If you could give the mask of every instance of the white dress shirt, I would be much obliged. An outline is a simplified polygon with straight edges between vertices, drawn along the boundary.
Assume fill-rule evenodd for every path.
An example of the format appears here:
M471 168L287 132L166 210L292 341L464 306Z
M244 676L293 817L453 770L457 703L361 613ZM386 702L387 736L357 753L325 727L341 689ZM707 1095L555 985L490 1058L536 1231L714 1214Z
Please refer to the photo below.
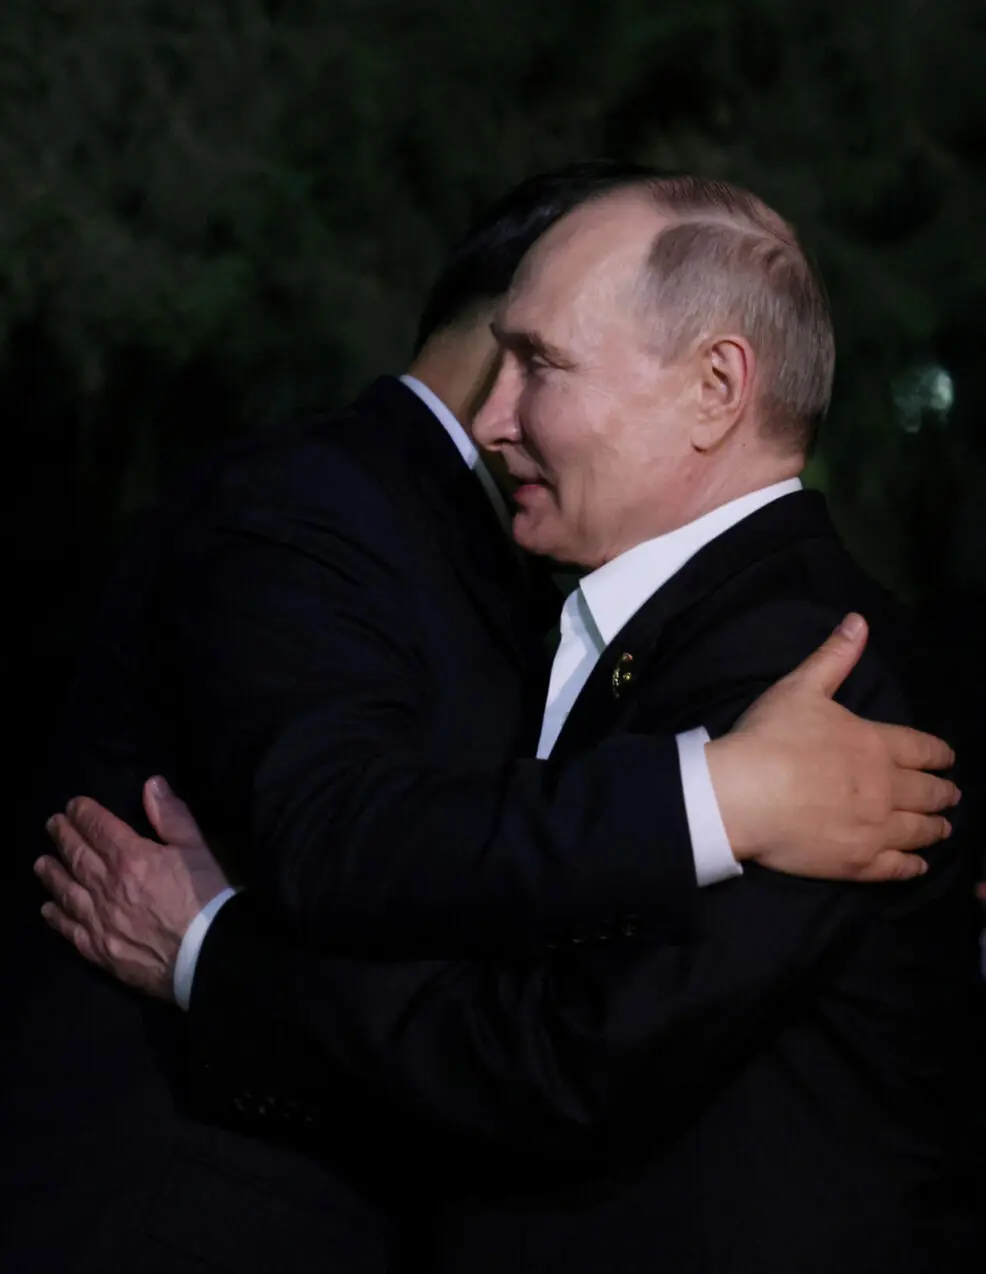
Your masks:
M793 480L740 499L675 532L640 545L583 579L567 600L561 613L562 638L553 665L538 756L547 757L569 712L600 654L633 613L705 543L774 498L801 487ZM678 737L684 800L699 886L706 886L742 872L729 847L704 753L708 734L700 728ZM508 534L511 520L503 498L472 439L448 407L423 383L406 374L399 379L431 410L485 490ZM230 887L219 894L197 915L182 939L172 983L177 1004L186 1011L189 1007L196 964L209 928L220 908L238 891Z
M637 545L583 578L565 602L560 622L560 640L552 669L542 730L537 756L549 756L570 710L602 652L644 603L670 580L700 549L760 508L785 495L801 489L800 479L792 478L740 497L677 529Z
M727 503L687 525L638 545L584 577L564 602L559 627L559 643L552 666L537 756L546 759L551 753L570 712L601 655L635 613L703 547L760 508L802 487L797 478L780 482ZM704 753L709 736L703 727L677 736L685 810L690 833L698 886L704 887L740 874L742 870L732 853L716 799Z
M439 421L456 447L467 466L474 472L484 489L505 531L510 535L512 522L504 497L483 460L478 447L457 418L443 401L426 385L414 377L406 374L400 377L401 382L417 396Z

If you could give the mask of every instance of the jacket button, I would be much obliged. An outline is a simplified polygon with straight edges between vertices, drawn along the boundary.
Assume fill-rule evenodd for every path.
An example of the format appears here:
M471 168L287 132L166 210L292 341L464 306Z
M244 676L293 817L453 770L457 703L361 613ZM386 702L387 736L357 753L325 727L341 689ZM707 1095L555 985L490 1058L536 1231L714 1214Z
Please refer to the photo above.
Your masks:
M624 937L630 939L635 938L638 934L640 917L635 915L629 915L623 921L621 927L621 932Z

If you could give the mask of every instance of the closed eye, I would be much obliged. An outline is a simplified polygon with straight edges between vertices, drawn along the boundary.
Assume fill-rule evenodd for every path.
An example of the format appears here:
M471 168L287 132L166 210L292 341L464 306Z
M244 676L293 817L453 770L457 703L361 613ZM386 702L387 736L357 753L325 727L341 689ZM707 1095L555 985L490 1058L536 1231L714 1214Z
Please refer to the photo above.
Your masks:
M564 353L548 343L536 332L506 329L494 321L490 326L492 334L502 348L512 353L526 370L539 371L553 368L570 370L574 366Z

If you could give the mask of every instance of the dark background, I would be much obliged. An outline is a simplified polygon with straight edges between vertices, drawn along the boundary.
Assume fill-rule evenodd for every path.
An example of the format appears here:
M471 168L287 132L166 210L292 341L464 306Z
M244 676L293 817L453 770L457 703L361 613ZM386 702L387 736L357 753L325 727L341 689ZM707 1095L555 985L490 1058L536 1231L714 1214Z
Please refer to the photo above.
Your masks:
M751 186L797 223L820 262L834 301L840 355L836 404L811 469L850 544L873 572L917 605L943 648L942 669L960 686L958 732L970 758L986 725L983 685L986 554L986 437L980 417L986 263L986 7L983 0L529 0L48 0L3 0L0 10L0 417L8 433L6 478L14 556L7 626L17 648L8 665L8 732L17 797L31 794L64 679L113 551L164 482L226 437L340 402L375 372L403 368L419 299L449 244L481 203L527 173L574 158L606 154L726 176ZM32 840L40 810L23 798L13 843Z

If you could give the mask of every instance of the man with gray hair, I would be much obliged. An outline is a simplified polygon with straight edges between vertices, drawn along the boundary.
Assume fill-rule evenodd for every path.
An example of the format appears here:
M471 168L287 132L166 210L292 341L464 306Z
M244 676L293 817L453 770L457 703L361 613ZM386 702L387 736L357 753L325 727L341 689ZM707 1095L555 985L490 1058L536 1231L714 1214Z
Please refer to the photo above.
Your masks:
M754 196L723 183L685 177L649 182L576 209L533 247L495 324L504 365L475 428L480 445L499 453L520 483L513 535L526 548L593 568L565 604L539 752L561 762L605 736L705 724L715 736L728 727L777 671L793 664L839 610L860 609L872 620L872 644L846 690L846 703L879 720L908 721L912 712L911 650L896 607L856 567L837 539L820 496L802 490L798 476L830 398L835 345L825 294L791 227ZM771 1273L963 1270L973 1240L954 1160L947 1087L961 1071L961 991L972 952L967 856L955 843L916 884L863 895L851 887L780 879L755 867L702 895L674 935L649 935L636 952L598 946L510 980L519 1041L499 1077L536 1055L542 1063L537 1097L608 1106L610 1133L594 1167L515 1203L468 1202L451 1230L443 1270ZM502 1011L505 979L476 974L471 994ZM473 1026L474 1058L485 1058Z
M189 1019L210 1061L234 1057L331 1139L331 1091L345 1075L456 1138L455 1170L429 1244L431 1268L446 1274L653 1274L910 1274L963 1269L964 1223L954 1189L948 1084L959 1043L955 994L973 937L963 918L963 855L949 845L913 880L877 888L784 876L747 863L673 912L601 925L509 963L342 961L290 946L241 909L238 931L202 945ZM867 615L874 638L840 697L862 716L906 724L911 716L907 635L891 601L858 570L839 542L820 496L802 490L798 474L830 394L835 351L824 293L792 230L757 198L725 184L686 177L649 181L590 200L557 222L533 247L492 326L503 360L473 429L478 443L500 456L516 482L513 536L522 547L588 569L563 608L537 756L560 768L604 739L655 734L720 738L850 610ZM377 1008L370 1025L352 1007L369 999Z

